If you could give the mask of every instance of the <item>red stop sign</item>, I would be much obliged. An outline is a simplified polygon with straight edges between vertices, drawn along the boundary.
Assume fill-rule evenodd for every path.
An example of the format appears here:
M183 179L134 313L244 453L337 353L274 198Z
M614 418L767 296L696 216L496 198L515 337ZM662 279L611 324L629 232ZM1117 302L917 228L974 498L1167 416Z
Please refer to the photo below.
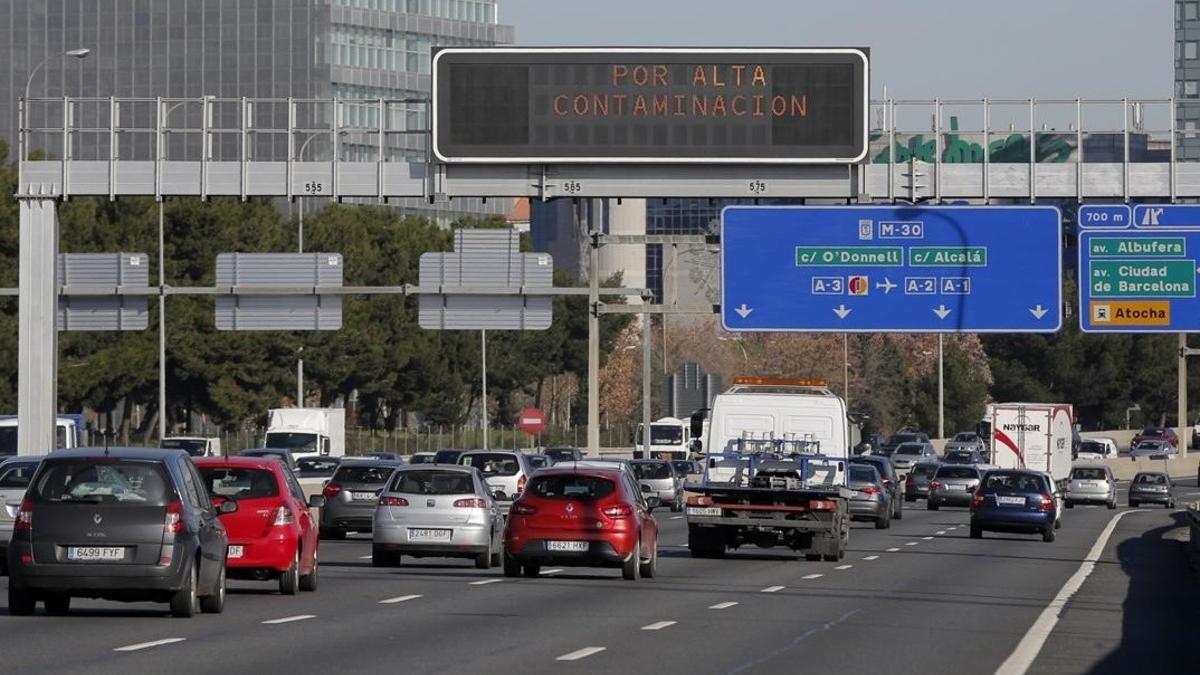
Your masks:
M530 407L521 411L518 418L517 427L531 435L537 435L546 429L546 418L544 413L539 409Z

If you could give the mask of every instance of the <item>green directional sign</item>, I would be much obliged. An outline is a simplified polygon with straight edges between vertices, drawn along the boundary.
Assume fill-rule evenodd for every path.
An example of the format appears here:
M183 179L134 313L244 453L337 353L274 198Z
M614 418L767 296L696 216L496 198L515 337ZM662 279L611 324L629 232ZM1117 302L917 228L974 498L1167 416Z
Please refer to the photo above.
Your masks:
M862 266L895 267L903 266L904 262L903 247L858 246L838 247L812 246L797 246L796 251L796 267L821 266L844 266L849 265Z
M1195 298L1197 269L1196 260L1090 260L1088 287L1092 298ZM1089 244L1089 251L1094 251L1097 242L1094 237Z
M1186 255L1186 241L1184 237L1141 237L1137 238L1115 237L1091 237L1089 244L1089 254L1094 257L1121 257L1125 256L1146 257L1170 257L1177 258Z
M909 265L915 267L959 266L967 267L987 267L987 247L909 247Z

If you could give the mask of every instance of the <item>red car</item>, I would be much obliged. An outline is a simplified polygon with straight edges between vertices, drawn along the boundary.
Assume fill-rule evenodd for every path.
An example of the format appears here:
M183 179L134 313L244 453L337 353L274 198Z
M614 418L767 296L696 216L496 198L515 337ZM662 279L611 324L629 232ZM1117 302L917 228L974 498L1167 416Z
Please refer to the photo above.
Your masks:
M1173 428L1167 427L1147 427L1138 434L1133 437L1130 448L1135 448L1141 441L1165 441L1175 448L1179 448L1179 439L1177 434Z
M630 472L620 468L586 468L563 464L535 472L521 496L513 503L504 534L504 571L506 576L515 577L523 571L526 577L537 577L542 565L608 567L620 567L626 580L655 576L657 560L658 526L651 512L657 501L654 497L645 498Z
M273 459L242 457L198 458L193 461L215 506L227 500L237 500L238 510L219 515L228 535L227 576L233 579L278 580L281 594L293 595L298 591L314 591L317 587L319 570L317 557L319 542L318 525L308 509L323 506L324 497L316 494L306 502L300 485L283 463Z

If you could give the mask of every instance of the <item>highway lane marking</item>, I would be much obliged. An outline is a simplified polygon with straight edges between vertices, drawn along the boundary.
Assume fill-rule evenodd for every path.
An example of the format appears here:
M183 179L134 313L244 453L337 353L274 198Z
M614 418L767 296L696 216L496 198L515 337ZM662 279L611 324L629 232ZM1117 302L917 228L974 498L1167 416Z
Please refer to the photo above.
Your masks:
M867 556L862 559L865 561L870 561L878 559L880 557L877 555L870 555L872 556Z
M297 615L275 619L262 621L261 624L272 625L283 624L293 622L301 621L316 618L316 615L306 614Z
M941 536L939 535L944 535L946 534L946 530L940 530L942 531L938 531L934 534Z
M407 595L390 598L379 601L379 604L395 604L424 597L419 594L414 594L412 595Z
M893 547L894 548L889 548L888 547L887 552L897 552L901 549L897 548Z
M654 631L660 630L676 624L676 621L659 621L642 627L641 630Z
M469 582L469 585L485 585L494 583L498 583L503 581L503 579L495 578L486 579Z
M683 518L683 516L674 516L669 518L671 519L669 520L679 520Z
M576 661L601 652L607 649L604 647L587 647L560 656L555 659L558 661Z
M562 572L564 570L561 568L553 568L551 569L543 570L539 573L542 575L551 575Z
M924 540L932 540L935 538L932 536L927 536L922 538Z
M908 542L904 545L907 546L915 546L919 544L920 543L915 541L913 542Z
M836 570L844 570L849 569L853 567L853 565L849 564L844 564L833 568Z
M359 559L362 560L369 560L373 559L373 555L366 555L364 556L360 556Z
M732 601L727 601L725 602L718 603L709 607L709 609L718 610L729 608L735 606L740 603Z
M1067 581L1022 638L1012 653L1000 666L996 671L996 675L1024 675L1033 664L1057 623L1065 606L1090 575L1120 519L1131 513L1144 513L1148 511L1124 511L1113 516L1094 544L1077 570Z
M820 578L825 575L819 573L816 573L803 576L802 579L806 580L810 580Z
M784 589L786 586L772 586L764 588L759 592L763 593L774 593Z
M185 641L187 638L166 638L152 641L128 645L116 648L112 651L123 652L128 652L137 651L158 646Z

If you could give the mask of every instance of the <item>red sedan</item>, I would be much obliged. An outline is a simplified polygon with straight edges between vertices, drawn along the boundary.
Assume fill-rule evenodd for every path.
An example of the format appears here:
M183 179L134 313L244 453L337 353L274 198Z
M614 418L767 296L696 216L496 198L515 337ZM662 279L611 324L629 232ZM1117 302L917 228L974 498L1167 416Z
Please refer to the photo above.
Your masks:
M1133 437L1130 447L1131 449L1137 446L1141 441L1163 441L1168 443L1175 448L1179 448L1179 439L1174 429L1169 427L1147 427L1138 434Z
M278 580L281 594L293 595L299 591L315 591L318 583L318 525L308 508L322 506L324 498L316 494L306 504L303 492L293 475L278 460L246 457L198 458L194 460L215 506L226 500L236 500L240 507L234 512L219 515L228 535L227 576L234 579Z
M542 565L608 567L620 567L625 579L632 580L656 575L658 528L651 511L658 500L644 497L637 483L629 472L618 468L586 468L562 464L535 472L521 497L513 503L505 532L504 572L506 576L538 577Z

